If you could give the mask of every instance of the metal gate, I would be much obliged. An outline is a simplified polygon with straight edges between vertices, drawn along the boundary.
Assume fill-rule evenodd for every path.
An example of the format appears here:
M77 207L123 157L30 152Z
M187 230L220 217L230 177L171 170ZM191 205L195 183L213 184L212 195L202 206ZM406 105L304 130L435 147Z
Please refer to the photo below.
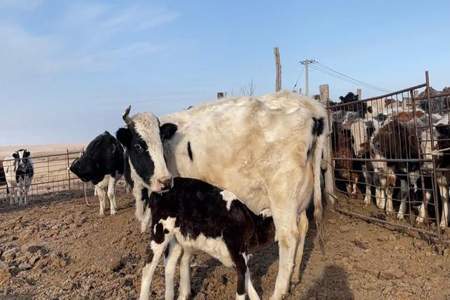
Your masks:
M450 148L449 107L450 95L449 91L437 92L431 88L427 71L425 83L377 97L360 100L350 95L340 103L328 102L327 109L332 132L330 139L335 186L335 194L337 198L335 210L394 228L440 240L449 240L445 228L448 224L448 187L450 171L445 161L450 158Z

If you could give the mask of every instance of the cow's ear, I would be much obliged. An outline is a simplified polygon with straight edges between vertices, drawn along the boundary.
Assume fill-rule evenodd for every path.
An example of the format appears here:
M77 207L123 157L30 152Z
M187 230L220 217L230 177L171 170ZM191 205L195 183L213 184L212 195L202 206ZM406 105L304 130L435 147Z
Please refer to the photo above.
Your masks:
M26 150L27 151L24 151L23 157L26 158L28 158L30 156L30 152Z
M131 131L127 128L121 128L116 132L116 136L119 141L124 147L129 148L130 144L131 146L132 135Z
M343 103L345 99L343 96L340 96L339 98Z
M177 130L177 125L176 125L172 123L164 123L160 128L160 136L162 141L170 139L175 133Z
M19 154L15 152L15 153L12 154L12 155L15 159L19 158Z

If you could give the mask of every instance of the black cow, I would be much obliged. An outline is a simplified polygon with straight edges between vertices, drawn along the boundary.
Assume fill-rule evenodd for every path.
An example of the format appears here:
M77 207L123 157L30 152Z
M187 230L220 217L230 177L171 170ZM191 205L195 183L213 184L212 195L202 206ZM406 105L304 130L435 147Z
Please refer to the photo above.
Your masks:
M105 131L89 143L86 149L80 158L75 160L70 167L70 170L84 182L91 182L95 185L95 189L94 193L99 197L100 205L100 215L104 216L105 202L107 195L110 202L111 215L116 214L115 185L124 173L125 169L130 170L125 167L126 162L124 149L114 136L107 131Z
M193 250L201 250L221 261L226 267L234 267L237 274L237 288L236 299L245 299L247 292L250 299L260 299L251 282L248 266L249 253L274 242L275 228L272 218L266 209L262 215L256 215L230 192L196 179L178 177L174 179L172 190L162 193L151 193L147 203L152 215L152 223L151 248L153 252L152 261L143 268L140 299L149 299L151 282L156 267L163 253L168 247L168 256L165 261L166 285L166 299L172 299L174 295L173 284L176 263L183 249L180 270L180 294L178 299L188 299L190 292L190 261Z

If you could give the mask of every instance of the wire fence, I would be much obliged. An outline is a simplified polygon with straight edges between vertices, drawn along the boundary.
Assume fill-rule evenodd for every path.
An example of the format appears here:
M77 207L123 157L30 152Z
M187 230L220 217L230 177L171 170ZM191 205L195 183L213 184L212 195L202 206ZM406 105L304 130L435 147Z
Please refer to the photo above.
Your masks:
M336 208L343 212L364 219L381 223L398 229L412 231L442 240L448 240L448 235L443 231L448 225L448 185L450 181L450 129L449 125L450 105L450 95L449 91L437 92L431 89L427 73L425 83L377 97L340 103L332 103L328 104L329 120L333 130L331 137L332 153L332 160L335 182L335 191L340 195Z

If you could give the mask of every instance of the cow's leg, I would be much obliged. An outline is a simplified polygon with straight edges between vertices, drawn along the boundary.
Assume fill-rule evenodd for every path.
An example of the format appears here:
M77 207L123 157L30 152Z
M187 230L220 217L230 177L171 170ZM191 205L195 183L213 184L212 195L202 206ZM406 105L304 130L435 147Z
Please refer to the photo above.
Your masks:
M304 251L304 248L306 236L308 231L309 223L307 218L306 211L303 211L300 215L299 221L298 223L299 237L299 241L296 252L295 260L295 264L292 275L291 280L292 283L296 283L300 282L300 278L301 274L300 274L302 259Z
M402 180L400 181L401 187L401 193L400 191L401 198L401 202L397 216L397 218L401 220L404 219L404 215L406 211L406 202L407 194L409 191L408 183L407 180Z
M430 191L426 191L425 194L425 198L419 208L419 214L416 219L416 222L419 224L423 223L425 220L427 216L427 210L428 204L431 199L431 193Z
M448 196L449 198L447 181L445 177L443 177L438 181L442 203L442 211L440 225L441 229L443 229L447 228L448 222Z
M100 216L104 216L105 204L106 196L107 198L106 192L103 187L104 186L96 185L95 188L95 192L97 195L99 199L100 208L99 213Z
M286 209L282 210L278 209L272 209L273 217L276 230L276 236L279 248L279 266L274 291L271 300L280 300L288 291L290 279L292 273L295 257L298 235L296 209Z
M165 298L166 300L170 299L174 299L174 281L177 262L181 254L182 250L181 246L173 238L169 245L168 254L164 261L165 267Z
M144 213L144 202L142 197L143 189L141 186L136 185L136 182L135 184L132 191L133 191L133 195L135 199L136 210L135 211L135 215L138 220L138 221L142 221Z
M21 206L23 205L23 187L19 182L19 185L16 190L17 193L18 205Z
M181 259L180 268L180 280L179 295L178 300L187 300L189 297L191 293L190 269L190 265L192 254L192 252L188 249L183 249L183 254Z
M367 171L367 166L363 165L362 170L365 183L365 188L364 205L368 206L369 205L371 204L371 197L372 195L371 190L371 186L372 178L370 175L368 169Z
M141 232L144 233L148 229L149 225L151 222L151 211L150 207L146 207L143 217L141 221Z
M146 300L150 299L150 289L153 275L158 263L172 237L166 234L162 243L160 245L154 241L151 242L151 248L153 252L153 257L151 263L147 263L144 267L142 271L142 276L140 294L139 300Z
M377 205L378 208L383 210L385 209L386 201L385 195L386 183L386 178L380 178L379 180L379 184L376 188L376 192L375 193Z
M110 202L110 211L111 215L115 215L117 211L117 207L115 195L115 190L116 180L112 175L108 182L107 194Z
M243 259L244 257L246 267L245 278L245 289L248 295L250 300L260 300L260 298L257 293L253 285L251 280L251 276L250 271L248 267L248 256L244 254L243 255Z
M393 200L393 186L389 185L386 189L386 212L389 216L390 215L394 213Z

